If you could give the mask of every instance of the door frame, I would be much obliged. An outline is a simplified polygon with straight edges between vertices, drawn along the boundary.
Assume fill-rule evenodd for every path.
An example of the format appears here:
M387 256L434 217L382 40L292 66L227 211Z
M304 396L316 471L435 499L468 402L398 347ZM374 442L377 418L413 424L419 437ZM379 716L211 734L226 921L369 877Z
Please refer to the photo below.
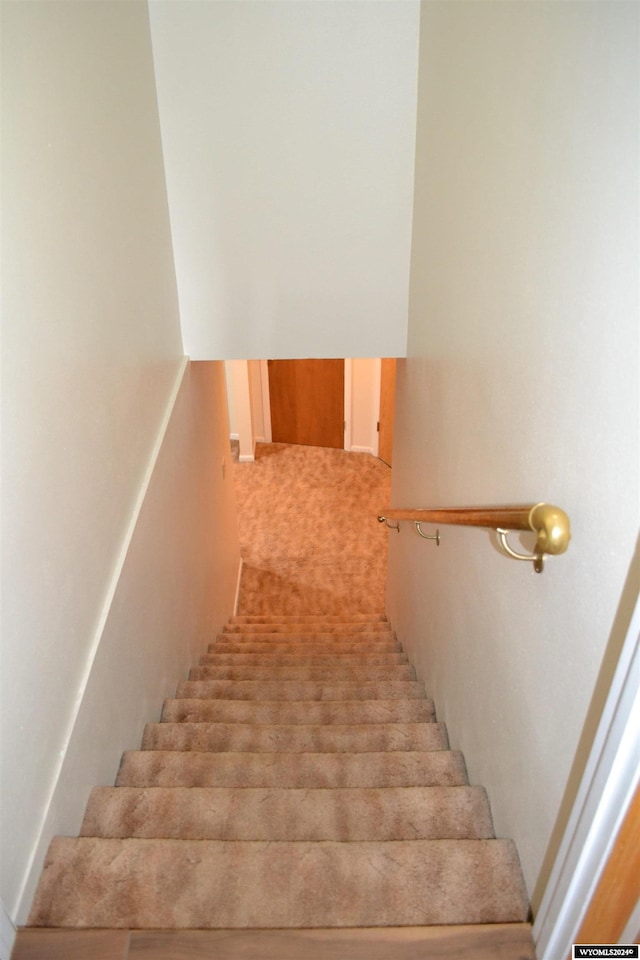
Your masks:
M352 360L344 358L344 403L343 403L345 427L344 434L344 448L347 452L351 450L352 430Z
M533 933L539 960L556 960L568 957L606 865L640 780L638 760L638 731L640 725L640 598L637 587L640 554L636 553L630 568L627 586L632 595L633 611L627 623L622 648L580 784L533 927ZM637 905L630 919L637 918L639 909ZM624 590L621 608L628 593ZM623 935L628 935L629 923Z
M260 365L262 396L262 410L264 429L264 442L272 442L272 430L270 404L268 360L261 360Z

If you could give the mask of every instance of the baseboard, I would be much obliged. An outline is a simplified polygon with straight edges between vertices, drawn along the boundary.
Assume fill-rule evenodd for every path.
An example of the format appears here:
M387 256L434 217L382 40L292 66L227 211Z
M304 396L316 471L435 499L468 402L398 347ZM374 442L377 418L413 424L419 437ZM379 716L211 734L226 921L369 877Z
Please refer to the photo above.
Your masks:
M237 580L236 589L233 608L233 616L237 615L238 608L239 604L240 595L241 583L243 568L243 558L241 557L239 562Z
M373 456L374 452L372 447L360 446L354 445L350 447L350 452L359 453L364 453L369 454Z
M256 457L252 454L240 454L239 457L238 462L254 462Z
M10 960L10 958L16 936L16 929L2 901L0 901L0 960Z

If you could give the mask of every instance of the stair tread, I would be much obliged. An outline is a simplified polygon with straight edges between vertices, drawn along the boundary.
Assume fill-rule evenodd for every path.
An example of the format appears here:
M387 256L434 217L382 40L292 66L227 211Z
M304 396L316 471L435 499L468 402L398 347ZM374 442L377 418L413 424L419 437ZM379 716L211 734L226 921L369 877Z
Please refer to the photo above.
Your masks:
M163 722L206 721L254 723L294 723L309 724L326 723L429 722L435 720L435 709L432 701L428 699L400 700L286 701L246 700L222 700L191 698L165 699L162 716Z
M215 699L220 698L238 700L249 699L315 701L394 699L422 699L426 697L423 684L417 681L403 681L385 680L374 682L343 681L243 680L189 680L178 683L176 698L200 698Z
M279 751L298 752L378 752L386 750L429 750L448 749L448 739L445 725L440 723L354 724L288 724L194 723L169 723L146 724L141 748L154 750L236 751L241 750L273 752Z
M55 838L50 847L28 923L33 925L121 928L165 928L359 926L518 922L526 919L528 907L517 856L511 840L424 840L344 843L328 841L291 842L184 840L106 839L82 838Z
M486 790L469 785L463 755L448 748L448 736L385 616L243 615L231 619L163 708L161 722L146 724L141 749L124 752L115 787L97 787L91 792L79 838L53 839L28 920L34 926L191 929L368 928L464 924L515 924L527 919L528 901L517 854L512 841L495 839Z
M19 928L12 960L107 960L124 960L125 956L158 960L194 960L199 957L220 960L374 960L417 960L423 958L437 959L492 960L509 957L521 960L536 960L530 923L508 923L502 924L386 927L382 928L304 929L114 930Z
M230 751L218 753L195 751L162 751L145 750L124 752L116 782L116 786L198 786L357 787L452 785L467 785L466 770L461 752L448 750L432 751L373 751L365 753L311 753Z
M309 789L273 788L125 787L97 787L91 793L81 832L82 836L243 840L306 841L331 840L340 841L418 839L489 839L494 835L486 793L482 787L456 786Z

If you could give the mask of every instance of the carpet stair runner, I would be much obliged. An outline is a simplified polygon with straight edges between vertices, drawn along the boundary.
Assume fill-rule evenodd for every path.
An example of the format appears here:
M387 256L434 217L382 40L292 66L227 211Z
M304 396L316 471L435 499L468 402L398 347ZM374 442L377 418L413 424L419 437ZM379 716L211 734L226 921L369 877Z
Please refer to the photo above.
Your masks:
M447 734L385 619L373 617L243 617L234 617L164 707L161 722L147 724L141 750L125 753L114 788L98 787L91 793L80 837L53 839L29 919L30 926L127 928L315 928L514 923L527 919L528 903L513 842L495 839L487 798L483 788L468 785L463 756L448 747Z

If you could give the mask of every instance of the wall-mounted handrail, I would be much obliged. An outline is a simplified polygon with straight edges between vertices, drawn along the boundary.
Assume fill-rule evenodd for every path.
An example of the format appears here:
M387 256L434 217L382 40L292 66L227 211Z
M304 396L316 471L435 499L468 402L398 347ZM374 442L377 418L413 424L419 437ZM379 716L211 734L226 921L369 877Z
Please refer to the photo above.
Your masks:
M559 555L567 550L571 536L569 519L566 513L558 507L545 503L523 505L506 505L491 507L423 509L401 509L391 508L380 513L378 517L379 522L398 521L410 521L416 525L416 529L421 532L419 523L446 524L487 528L497 531L500 544L506 554L515 559L533 561L535 572L542 572L545 554ZM509 545L506 538L510 531L533 531L536 535L536 543L532 554L517 553Z

